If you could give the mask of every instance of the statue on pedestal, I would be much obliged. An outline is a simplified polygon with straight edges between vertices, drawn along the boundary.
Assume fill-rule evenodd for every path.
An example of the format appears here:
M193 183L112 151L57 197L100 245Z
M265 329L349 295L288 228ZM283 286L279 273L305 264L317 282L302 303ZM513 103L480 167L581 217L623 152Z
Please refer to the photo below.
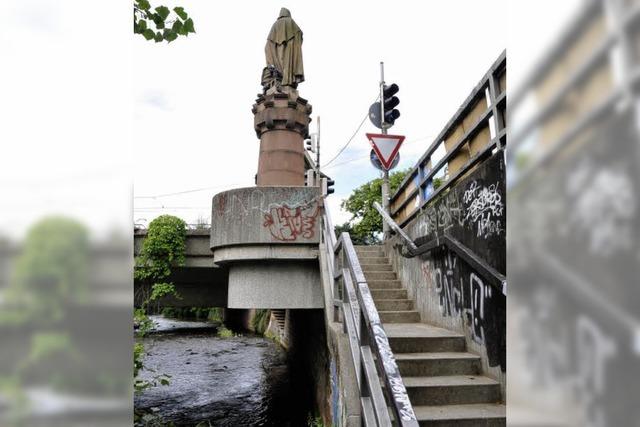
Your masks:
M295 89L299 83L304 81L304 73L302 55L302 48L303 34L301 30L292 18L289 10L285 8L281 8L279 16L273 25L269 33L265 47L265 53L267 66L263 69L262 82L265 92L269 88L275 85L278 91L284 86L288 86Z

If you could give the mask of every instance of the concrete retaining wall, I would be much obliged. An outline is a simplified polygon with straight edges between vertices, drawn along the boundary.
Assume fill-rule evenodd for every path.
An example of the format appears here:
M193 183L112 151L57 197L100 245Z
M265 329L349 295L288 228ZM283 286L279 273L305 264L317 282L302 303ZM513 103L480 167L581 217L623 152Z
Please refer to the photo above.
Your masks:
M325 425L339 427L358 427L362 426L358 387L355 370L351 358L348 337L343 331L343 324L333 321L333 306L332 293L333 279L328 273L326 266L327 265L322 244L320 250L321 282L323 286L323 297L325 302L324 319L326 334L326 374L328 379L326 383L326 389L323 401L319 404L321 416Z
M502 383L503 391L506 381L506 296L501 289L468 264L453 251L443 248L412 258L405 258L400 252L401 241L397 236L386 242L385 249L401 282L407 287L409 297L414 299L422 321L464 334L466 338L468 350L481 356L484 372ZM505 170L502 153L498 152L469 175L432 203L403 229L419 244L428 242L446 235L453 237L469 248L486 263L501 273L505 275L506 253L505 231L506 227Z

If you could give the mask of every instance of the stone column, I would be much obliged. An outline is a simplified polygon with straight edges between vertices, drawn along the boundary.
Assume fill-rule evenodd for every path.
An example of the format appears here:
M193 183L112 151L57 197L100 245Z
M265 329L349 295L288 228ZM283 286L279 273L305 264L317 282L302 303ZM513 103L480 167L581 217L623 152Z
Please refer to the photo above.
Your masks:
M254 115L254 126L257 136L260 140L260 147L257 180L257 186L304 186L305 180L304 149L304 139L308 138L308 126L311 120L310 116L312 108L308 101L298 96L298 91L289 87L284 87L278 92L275 87L268 89L267 94L260 94L252 108Z

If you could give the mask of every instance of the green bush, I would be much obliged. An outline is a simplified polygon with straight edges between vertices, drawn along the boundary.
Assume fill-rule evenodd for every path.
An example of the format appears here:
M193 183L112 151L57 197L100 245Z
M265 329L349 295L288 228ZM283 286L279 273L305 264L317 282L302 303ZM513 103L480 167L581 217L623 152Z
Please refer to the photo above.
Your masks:
M139 255L136 259L136 269L134 275L136 279L145 280L149 280L153 282L162 280L169 276L171 272L171 267L176 266L184 265L185 260L186 240L186 223L181 219L177 217L169 215L162 215L153 220L149 225L148 232Z
M268 326L270 317L270 310L266 309L256 309L255 314L252 320L252 326L254 331L258 334L264 334Z

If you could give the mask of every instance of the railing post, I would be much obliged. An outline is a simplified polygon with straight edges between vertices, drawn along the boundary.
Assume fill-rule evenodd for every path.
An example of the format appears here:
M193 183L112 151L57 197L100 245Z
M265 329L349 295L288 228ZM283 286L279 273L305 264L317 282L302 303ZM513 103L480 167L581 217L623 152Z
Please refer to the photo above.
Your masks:
M369 334L366 322L363 311L364 310L360 310L359 319L359 327L360 327L359 344L361 349L364 346L369 346ZM367 381L367 376L365 371L366 367L362 360L360 360L360 392L362 397L371 397L370 386Z

